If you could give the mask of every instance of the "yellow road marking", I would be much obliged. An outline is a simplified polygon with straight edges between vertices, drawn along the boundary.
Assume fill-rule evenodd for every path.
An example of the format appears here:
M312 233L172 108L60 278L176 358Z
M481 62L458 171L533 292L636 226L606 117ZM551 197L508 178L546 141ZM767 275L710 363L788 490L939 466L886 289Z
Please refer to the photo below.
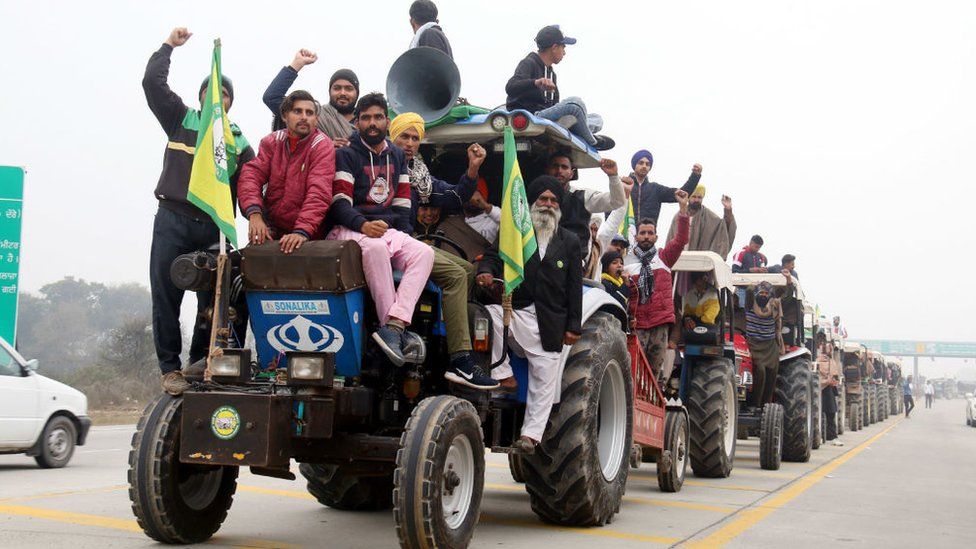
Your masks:
M26 506L16 505L0 504L0 515L7 515L22 516L53 521L57 522L137 533L143 534L142 529L135 520L124 519ZM222 536L211 539L207 543L216 543L236 547L269 549L280 548L299 547L295 545L277 541L258 539L243 539ZM83 491L78 491L73 494L90 493Z
M730 513L735 512L736 508L695 503L689 502L637 497L624 497L623 500L627 502L649 505L687 509L723 513Z
M238 484L238 492L246 492L292 498L310 500L316 501L315 500L314 496L306 492L294 490L272 489L254 486Z
M684 485L710 488L726 490L741 491L761 492L768 493L773 490L748 486L719 484L714 482L706 482L695 480L685 480Z
M583 528L559 526L521 519L496 517L482 513L480 521L494 524L532 528L560 532L580 534L592 536L637 541L671 545L678 542L681 538L667 537L629 533L606 529L601 527Z
M80 525L142 533L141 529L135 520L128 520L78 513L16 505L0 505L0 514L24 516Z
M713 533L698 541L689 543L687 547L700 548L714 548L721 547L728 543L787 503L791 501L820 481L839 467L856 456L899 424L903 419L899 420L879 433L866 440L846 453L838 457L805 476L801 477L795 482L756 506L747 508L737 513L738 517Z
M93 494L110 492L127 489L128 485L117 485L115 486L103 487L71 491L53 492L44 493L33 495L5 498L0 499L0 503L17 502L21 502L41 499L54 498L68 496Z

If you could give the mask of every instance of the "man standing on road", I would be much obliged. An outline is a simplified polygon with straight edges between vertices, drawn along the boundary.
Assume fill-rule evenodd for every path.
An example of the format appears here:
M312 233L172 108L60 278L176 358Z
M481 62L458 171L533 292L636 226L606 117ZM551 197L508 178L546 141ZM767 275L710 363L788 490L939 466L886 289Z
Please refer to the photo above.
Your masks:
M538 247L536 252L525 262L523 281L512 294L513 309L509 331L509 343L528 358L529 368L528 395L520 439L513 445L523 453L532 453L541 439L560 385L560 357L563 346L575 344L581 336L582 304L582 268L579 244L574 234L559 226L562 185L552 176L539 176L527 188L527 197ZM503 358L503 321L501 305L488 305L494 332L492 340L492 361L505 360L492 371L492 377L501 381L502 387L511 390L516 388L516 381L507 356ZM493 249L479 265L478 285L491 287L494 278L502 277L502 261Z
M679 189L676 196L680 207L678 227L675 237L662 250L655 247L658 237L655 224L651 219L645 218L639 221L637 227L636 244L624 260L624 273L636 283L637 291L631 295L629 307L632 330L636 329L637 336L655 374L662 374L664 379L668 379L672 365L665 363L670 327L675 321L675 315L672 291L672 280L671 267L675 264L688 241L689 217L687 212L688 195Z
M923 389L925 398L925 409L931 409L935 393L934 386L930 380L927 380Z
M469 281L473 281L475 269L473 265L452 253L433 247L434 257L430 278L442 290L442 299L450 364L444 376L451 382L482 390L490 390L498 387L498 383L477 368L470 354L472 350L468 320L468 309ZM425 123L422 117L415 113L403 113L394 118L390 125L390 139L403 150L410 173L411 201L426 210L434 210L438 216L460 213L463 204L470 200L479 177L479 170L486 157L486 151L477 142L468 148L468 169L461 177L458 184L450 184L431 175L419 152L419 146L425 134ZM425 218L412 217L420 225Z
M349 137L355 130L353 123L353 114L359 95L359 82L355 73L348 69L340 69L333 74L329 82L329 102L325 105L320 105L317 124L319 129L331 139L337 148L349 145ZM301 68L316 62L318 58L315 53L307 49L301 49L296 54L292 62L281 69L264 93L263 102L275 114L275 123L272 128L276 130L283 128L279 115L280 107L289 89L295 81Z
M913 376L909 374L903 384L903 395L904 401L905 417L909 418L911 412L915 406L912 392L913 390L912 384L913 380Z
M553 65L559 64L566 54L566 45L576 44L576 39L564 36L558 25L550 25L540 30L535 39L539 51L527 55L517 66L514 74L506 84L506 108L510 111L518 109L526 110L541 118L555 122L586 142L598 151L609 150L615 146L614 140L602 135L593 135L602 129L602 119L597 115L588 115L585 105L580 97L569 97L561 101Z
M560 206L561 216L560 226L574 233L581 244L581 255L585 261L591 250L590 240L591 236L589 225L592 215L598 213L608 213L626 204L626 198L616 162L610 159L601 159L601 168L609 179L609 191L599 191L584 189L574 189L569 185L577 173L568 152L560 151L550 156L546 173L559 181L563 188L562 201Z
M629 177L624 178L624 182L634 186L631 195L635 219L649 218L657 225L662 203L677 203L676 193L679 189L671 188L655 182L650 181L648 176L653 166L653 155L647 150L641 150L633 155L631 162L633 171ZM680 190L690 195L699 183L703 167L699 164L695 164L689 178Z
M335 149L330 139L315 126L319 105L309 93L303 90L296 90L287 96L281 105L282 117L287 129L274 132L261 140L257 157L243 167L239 184L239 198L241 211L249 221L249 243L261 244L268 240L280 240L280 250L288 255L309 240L317 240L323 237L323 222L331 202L335 168Z
M220 241L220 231L210 216L189 202L187 198L190 177L201 117L199 110L189 108L167 84L170 60L174 48L181 46L193 35L185 28L181 27L173 30L162 46L150 57L142 83L149 108L160 123L168 139L162 170L155 191L159 206L155 216L150 256L150 281L153 311L153 339L162 377L163 390L173 395L181 395L189 386L181 370L182 335L179 320L184 291L174 285L169 275L172 261L180 255L209 248ZM197 292L198 312L189 353L189 364L194 364L208 355L209 340L205 310L212 302L212 293ZM230 175L232 202L237 203L237 183L241 167L255 156L253 151L237 126L231 122L231 130L235 137L237 151L228 150L227 170ZM233 102L233 86L230 79L223 75L222 101L225 112L229 112ZM209 76L201 85L198 96L201 103L209 82ZM242 342L243 334L237 334Z
M430 0L415 0L411 5L409 11L411 28L413 29L414 35L409 46L410 50L416 47L431 47L441 51L453 59L452 49L446 36L439 24L437 6Z
M361 246L364 275L375 304L380 328L371 336L395 366L404 364L403 333L410 322L433 265L434 253L431 247L412 238L410 181L404 153L386 138L389 123L387 102L383 94L373 93L362 97L357 105L356 114L358 132L353 135L349 146L338 149L333 195L328 217L333 227L326 238L333 240L354 240ZM393 266L404 272L399 286L394 286Z

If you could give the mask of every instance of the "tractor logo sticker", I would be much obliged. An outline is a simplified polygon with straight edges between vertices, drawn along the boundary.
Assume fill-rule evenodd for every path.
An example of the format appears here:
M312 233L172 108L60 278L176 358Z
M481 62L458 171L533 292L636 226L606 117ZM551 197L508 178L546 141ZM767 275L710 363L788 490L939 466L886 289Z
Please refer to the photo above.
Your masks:
M302 316L297 316L286 323L277 325L268 330L266 338L271 347L280 353L290 351L321 352L338 352L344 344L344 338L342 333L333 327L313 322Z
M288 315L293 314L316 315L329 315L330 311L328 301L322 300L261 300L262 313L269 315Z
M211 427L215 436L222 440L229 440L235 437L240 430L241 420L239 412L233 406L221 406L214 411L211 420Z

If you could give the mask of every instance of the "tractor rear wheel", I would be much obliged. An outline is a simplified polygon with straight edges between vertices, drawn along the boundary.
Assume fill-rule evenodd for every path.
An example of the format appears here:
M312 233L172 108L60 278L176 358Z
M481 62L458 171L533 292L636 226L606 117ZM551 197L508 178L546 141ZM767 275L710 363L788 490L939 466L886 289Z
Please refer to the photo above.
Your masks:
M813 419L810 389L810 363L805 357L781 363L776 381L775 402L782 404L784 409L784 437L782 457L784 461L801 462L809 461L812 447Z
M357 511L367 511L388 509L392 506L393 480L393 472L376 471L376 464L352 463L339 465L331 464L316 464L304 463L300 465L299 471L307 479L307 490L321 504L338 510ZM367 472L371 467L373 472Z
M816 450L821 446L825 419L824 418L821 411L822 403L822 395L820 387L819 376L811 373L811 403L812 425L813 429L811 437L811 449Z
M784 411L782 405L775 403L769 403L764 406L761 418L760 437L760 464L762 469L769 470L779 470L781 462L783 442Z
M515 454L508 454L508 460L510 472L514 482L519 483L525 483L525 478L523 470L522 456Z
M185 464L179 461L182 398L162 394L148 405L138 423L132 439L128 469L129 496L138 524L149 537L162 543L173 544L194 544L206 541L219 529L231 506L237 485L238 467Z
M567 526L597 526L609 523L618 511L626 486L632 442L633 398L629 353L620 321L608 313L598 312L589 318L583 327L582 337L571 349L563 371L560 402L553 406L543 438L533 454L522 456L522 468L533 511L544 521Z
M708 359L699 361L689 365L686 358L686 365L691 367L687 406L690 423L690 450L689 455L694 475L701 477L722 478L730 476L733 466L737 435L737 398L732 371L732 363L727 359Z

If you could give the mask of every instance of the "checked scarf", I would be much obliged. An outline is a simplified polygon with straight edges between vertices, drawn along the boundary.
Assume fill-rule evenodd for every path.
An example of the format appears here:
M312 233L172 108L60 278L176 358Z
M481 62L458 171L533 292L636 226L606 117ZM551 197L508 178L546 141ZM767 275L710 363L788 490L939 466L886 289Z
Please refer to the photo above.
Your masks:
M645 304L651 295L653 290L654 280L653 269L651 265L657 253L657 248L652 246L649 250L643 250L638 246L634 246L633 253L641 263L638 280L639 300L639 304Z

